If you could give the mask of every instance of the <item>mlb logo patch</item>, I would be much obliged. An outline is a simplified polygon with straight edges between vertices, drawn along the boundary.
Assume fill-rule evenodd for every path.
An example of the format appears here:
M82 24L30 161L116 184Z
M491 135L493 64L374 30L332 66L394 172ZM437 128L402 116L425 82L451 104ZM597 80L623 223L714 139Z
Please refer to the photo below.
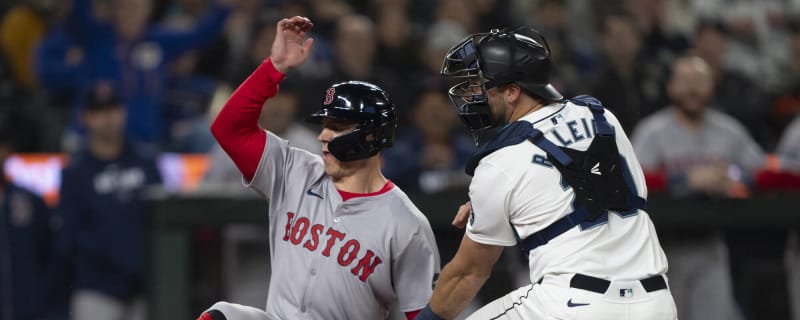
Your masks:
M622 288L624 289L619 289L619 293L620 297L632 297L633 295L633 289L631 288Z

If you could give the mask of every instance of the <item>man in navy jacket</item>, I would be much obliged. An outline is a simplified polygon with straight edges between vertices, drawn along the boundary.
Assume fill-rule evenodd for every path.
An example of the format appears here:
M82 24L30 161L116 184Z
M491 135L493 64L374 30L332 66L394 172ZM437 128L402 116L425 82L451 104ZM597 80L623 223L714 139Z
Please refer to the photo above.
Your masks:
M146 315L143 295L146 225L144 207L144 195L149 186L160 184L161 180L154 157L147 155L126 139L124 133L125 109L109 83L95 85L88 97L82 119L87 129L87 140L83 149L70 156L67 167L62 172L61 198L59 212L63 220L63 226L59 232L56 248L59 259L71 268L71 314L73 319L144 319Z

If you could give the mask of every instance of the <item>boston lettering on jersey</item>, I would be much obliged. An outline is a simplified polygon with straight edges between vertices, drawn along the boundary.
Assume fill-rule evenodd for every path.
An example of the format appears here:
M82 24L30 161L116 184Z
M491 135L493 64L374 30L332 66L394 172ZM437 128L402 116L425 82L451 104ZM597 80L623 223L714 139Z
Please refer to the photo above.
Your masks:
M321 249L321 254L326 257L331 257L335 245L338 253L333 252L339 265L346 268L351 266L356 260L361 250L361 245L359 241L355 239L346 239L346 234L331 227L326 228L320 224L311 225L309 218L298 216L292 212L287 212L287 222L282 240L304 248L312 252ZM367 249L365 252L350 271L354 275L364 283L374 271L377 266L382 263L382 259L376 255L372 250Z

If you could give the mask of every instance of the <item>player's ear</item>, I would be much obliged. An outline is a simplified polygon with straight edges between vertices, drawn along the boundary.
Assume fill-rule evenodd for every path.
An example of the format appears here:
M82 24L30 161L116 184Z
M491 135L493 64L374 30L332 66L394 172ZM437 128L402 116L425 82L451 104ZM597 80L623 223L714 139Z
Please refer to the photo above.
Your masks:
M504 96L505 99L508 104L513 105L520 99L521 90L519 86L515 84L510 84L505 86L504 86L503 90Z

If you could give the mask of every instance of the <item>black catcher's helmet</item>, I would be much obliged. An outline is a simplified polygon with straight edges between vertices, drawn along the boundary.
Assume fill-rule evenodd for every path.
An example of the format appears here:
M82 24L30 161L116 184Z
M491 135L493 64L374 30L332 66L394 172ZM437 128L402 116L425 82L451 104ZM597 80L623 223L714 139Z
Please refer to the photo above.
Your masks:
M332 85L327 90L320 110L306 118L306 122L319 123L325 118L331 118L355 121L358 125L354 131L335 138L328 145L328 151L341 161L349 161L363 159L373 156L383 149L393 145L397 121L397 116L393 105L384 91L374 84L358 81L349 81Z
M519 85L526 94L540 98L546 101L559 101L564 98L549 82L551 64L550 49L544 37L533 28L522 27L511 31L494 29L489 32L470 35L447 52L441 72L444 77L462 78L463 80L449 89L449 96L465 126L477 137L482 131L500 125L492 117L487 100L486 89L513 83Z

